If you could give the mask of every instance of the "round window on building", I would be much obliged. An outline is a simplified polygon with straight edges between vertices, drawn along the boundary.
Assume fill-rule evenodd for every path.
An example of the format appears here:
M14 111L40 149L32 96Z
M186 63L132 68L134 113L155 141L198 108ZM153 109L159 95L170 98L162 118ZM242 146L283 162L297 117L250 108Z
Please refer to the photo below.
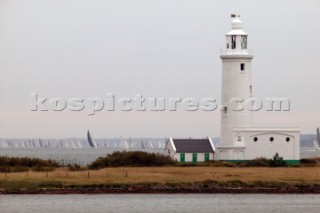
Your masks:
M290 142L290 137L287 137L286 140L286 142Z
M272 137L270 137L270 142L273 142L274 140L274 138Z
M257 142L258 140L257 136L256 138L255 136L253 139L254 142Z

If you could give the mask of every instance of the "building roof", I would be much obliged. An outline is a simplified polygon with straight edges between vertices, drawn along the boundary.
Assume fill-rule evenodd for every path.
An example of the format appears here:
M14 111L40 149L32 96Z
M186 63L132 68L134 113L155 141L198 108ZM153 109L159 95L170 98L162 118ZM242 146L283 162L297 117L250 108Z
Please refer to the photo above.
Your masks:
M247 33L242 30L242 24L241 20L240 20L238 15L234 16L236 17L232 17L232 22L231 24L232 30L225 35L247 35Z
M209 138L205 139L172 139L172 141L174 144L177 153L213 153L215 149Z

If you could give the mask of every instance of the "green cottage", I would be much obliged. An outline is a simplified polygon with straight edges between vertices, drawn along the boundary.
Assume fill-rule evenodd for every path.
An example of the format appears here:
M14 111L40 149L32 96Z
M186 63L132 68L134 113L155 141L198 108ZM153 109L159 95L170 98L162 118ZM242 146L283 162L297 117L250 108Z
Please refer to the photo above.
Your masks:
M210 138L202 139L175 139L171 138L166 141L165 152L173 158L182 163L186 162L191 163L204 162L215 159L214 158L215 148L213 143L211 139Z

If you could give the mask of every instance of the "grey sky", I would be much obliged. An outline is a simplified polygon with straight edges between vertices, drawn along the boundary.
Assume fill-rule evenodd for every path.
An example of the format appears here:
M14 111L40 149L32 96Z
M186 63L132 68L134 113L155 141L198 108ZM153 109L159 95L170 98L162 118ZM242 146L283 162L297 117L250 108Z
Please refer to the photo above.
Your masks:
M256 124L262 126L300 126L303 133L313 133L320 122L320 69L320 26L319 21L320 1L314 0L249 1L177 0L37 0L0 0L0 137L85 137L86 130L90 129L96 137L167 137L171 136L184 137L192 137L219 136L219 111L209 112L188 112L184 111L172 112L99 112L94 116L88 116L86 112L30 112L29 94L36 92L42 97L59 97L67 99L74 97L105 97L108 92L112 92L118 97L132 97L136 94L141 94L146 97L212 97L220 99L220 85L221 75L220 48L225 48L225 35L230 29L230 13L240 13L245 30L249 35L248 44L254 55L253 66L253 92L255 97L263 98L274 97L285 97L291 100L291 111L278 113L272 112L263 112L255 113Z

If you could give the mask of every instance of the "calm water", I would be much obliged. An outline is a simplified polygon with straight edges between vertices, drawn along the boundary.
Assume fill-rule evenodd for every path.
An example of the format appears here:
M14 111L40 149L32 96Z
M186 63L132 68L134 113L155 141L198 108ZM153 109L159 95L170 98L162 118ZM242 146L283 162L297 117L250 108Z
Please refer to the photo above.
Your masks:
M123 213L128 212L150 212L157 213L180 212L201 213L226 212L249 213L272 212L291 213L302 212L306 213L319 212L320 206L320 195L276 195L254 194L163 194L159 195L155 194L123 195L118 195L4 195L0 196L0 212L7 213L73 213L77 212L82 213L94 213L119 212Z

